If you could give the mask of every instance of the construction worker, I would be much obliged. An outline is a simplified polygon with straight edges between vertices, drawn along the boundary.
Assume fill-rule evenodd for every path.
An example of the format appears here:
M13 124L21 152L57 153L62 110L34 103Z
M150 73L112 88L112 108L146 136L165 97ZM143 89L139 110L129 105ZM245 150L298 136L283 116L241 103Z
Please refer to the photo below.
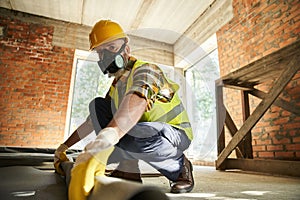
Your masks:
M90 114L87 119L55 152L54 165L57 173L64 175L60 164L67 160L66 153L67 149L95 130L97 136L95 140L89 143L77 158L71 173L71 180L69 188L69 199L81 199L88 196L94 185L94 175L104 175L106 165L112 163L119 163L118 167L109 176L140 182L142 182L138 161L143 160L170 180L171 193L180 193L189 192L193 189L194 183L192 172L192 164L183 153L189 146L193 137L191 126L187 113L177 93L179 86L167 78L157 65L139 60L131 56L128 37L119 24L110 20L99 20L94 26L89 36L90 42L90 49L98 54L99 58L98 64L102 72L110 76L114 76L114 80L105 98L96 98L89 104Z

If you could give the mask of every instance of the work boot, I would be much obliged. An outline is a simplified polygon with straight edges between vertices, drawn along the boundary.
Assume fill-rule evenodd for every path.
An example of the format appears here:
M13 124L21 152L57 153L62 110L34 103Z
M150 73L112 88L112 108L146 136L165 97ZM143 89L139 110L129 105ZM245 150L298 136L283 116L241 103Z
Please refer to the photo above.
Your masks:
M141 175L140 172L138 164L138 160L127 160L125 161L121 161L118 167L114 170L107 176L111 177L115 177L131 181L142 183Z
M170 181L171 191L171 193L184 193L189 192L193 189L194 185L194 181L192 172L193 168L191 163L184 155L184 160L182 170L177 180L175 181Z

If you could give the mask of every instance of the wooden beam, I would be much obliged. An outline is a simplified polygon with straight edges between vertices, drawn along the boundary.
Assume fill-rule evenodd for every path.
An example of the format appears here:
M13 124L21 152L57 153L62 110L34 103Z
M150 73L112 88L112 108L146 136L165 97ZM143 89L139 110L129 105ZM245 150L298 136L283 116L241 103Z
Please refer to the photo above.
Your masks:
M226 108L226 114L225 123L231 135L232 136L236 135L235 134L238 130L238 129L233 120L231 117L231 116L227 110Z
M268 55L257 60L249 64L245 67L243 67L222 77L224 84L235 85L237 86L245 84L252 84L250 83L258 84L265 81L269 79L273 79L280 76L281 71L285 70L289 62L289 58L293 58L295 56L300 56L300 40L295 42Z
M216 97L215 95L216 101L216 109L217 127L217 147L218 155L222 152L225 147L225 138L224 123L226 116L224 116L224 114L226 111L225 107L223 103L223 84L221 80L222 79L219 79L215 81L215 89Z
M291 176L300 177L300 162L298 161L292 161L274 160L270 160L250 159L228 159L230 158L226 159L224 163L226 167L226 169L239 169L244 171L248 171L264 173Z
M292 78L300 68L300 57L296 56L294 56L289 63L286 68L282 73L268 93L265 98L260 103L238 131L233 137L232 139L227 146L220 154L217 160L216 161L216 166L217 168L221 166L225 159L229 156L232 151L255 125L260 119L267 110L279 95Z
M245 84L243 85L231 82L229 83L231 84L224 83L224 87L230 88L233 89L241 90L245 91L249 91L253 90L253 86L256 84L247 84L247 85Z
M251 130L249 130L244 138L242 142L239 146L243 147L242 151L244 159L245 158L253 158L252 145L252 139ZM247 91L241 91L242 101L242 106L243 122L245 122L248 118L250 115L250 109L249 100L249 96Z
M226 126L228 129L232 137L235 135L238 130L228 111L226 108L226 115L225 122ZM236 149L236 155L238 158L242 158L244 157L241 149L240 144Z
M299 116L300 116L300 106L298 106L295 104L293 104L284 100L280 98L277 98L273 104L286 110L290 112ZM265 98L266 95L268 95L264 92L257 89L253 89L252 91L249 91L250 94L257 97L261 99Z

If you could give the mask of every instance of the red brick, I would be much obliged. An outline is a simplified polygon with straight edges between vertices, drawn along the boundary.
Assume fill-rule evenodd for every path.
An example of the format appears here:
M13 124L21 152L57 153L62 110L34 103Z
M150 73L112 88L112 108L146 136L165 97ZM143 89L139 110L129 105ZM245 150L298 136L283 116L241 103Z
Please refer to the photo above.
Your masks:
M251 132L255 135L259 135L258 136L264 132L263 129L263 127L254 127Z
M261 158L270 158L274 157L274 153L272 152L258 152L258 157Z
M290 138L286 138L278 139L275 137L273 137L272 140L272 144L287 144L291 143L291 139Z
M300 144L286 144L285 147L286 145L286 150L291 151L300 151Z
M297 123L293 123L283 124L283 128L288 130L291 129L298 129L299 131L300 127L300 122L295 122Z
M268 119L273 118L277 118L281 115L280 114L279 112L269 112L265 114L265 118L266 117L270 118Z
M282 151L284 149L283 146L284 145L267 145L267 151Z
M283 110L281 113L282 118L283 117L290 116L291 114L291 112Z
M264 127L265 131L268 132L276 131L280 130L280 125L276 125L272 126Z
M295 157L298 158L300 157L300 152L295 152Z
M268 140L256 140L256 144L259 145L267 145L272 144L272 143L271 139L266 139Z
M294 157L294 153L292 152L275 152L275 157L278 158L293 158Z
M253 151L257 151L255 152L260 151L266 151L266 146L264 145L255 145L257 146L253 146Z
M294 137L292 140L293 143L300 143L300 137Z
M273 121L274 124L279 125L284 124L288 122L290 118L288 117L282 117L280 118L279 118Z
M255 127L263 127L270 126L270 122L264 121L259 121L256 125Z

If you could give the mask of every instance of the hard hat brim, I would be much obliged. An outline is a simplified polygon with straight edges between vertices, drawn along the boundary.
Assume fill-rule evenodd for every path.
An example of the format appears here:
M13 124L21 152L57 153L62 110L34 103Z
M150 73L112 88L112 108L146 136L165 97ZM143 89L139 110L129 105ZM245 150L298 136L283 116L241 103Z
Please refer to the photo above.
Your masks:
M119 34L118 34L107 39L103 41L98 43L93 43L95 44L91 45L89 50L93 50L95 48L99 46L110 42L115 40L124 38L126 43L130 42L129 41L129 39L127 35L123 33Z

